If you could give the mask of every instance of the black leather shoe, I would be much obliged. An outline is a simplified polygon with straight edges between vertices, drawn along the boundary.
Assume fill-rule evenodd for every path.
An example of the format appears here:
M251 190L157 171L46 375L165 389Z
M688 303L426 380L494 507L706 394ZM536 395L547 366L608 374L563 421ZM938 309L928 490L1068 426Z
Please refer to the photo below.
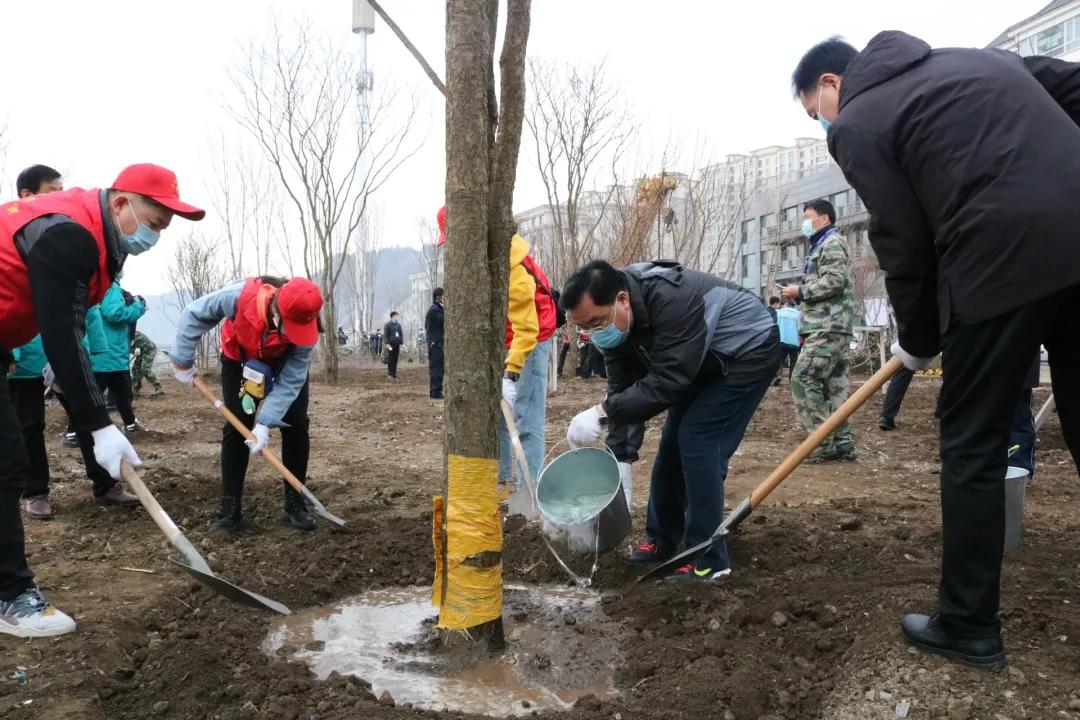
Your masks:
M949 659L978 669L997 670L1003 669L1007 663L1001 636L968 638L955 637L951 635L941 626L939 615L907 614L902 621L902 632L909 643L922 650L941 655Z
M879 429L883 431L890 431L896 429L896 424L894 419L883 416L879 420Z

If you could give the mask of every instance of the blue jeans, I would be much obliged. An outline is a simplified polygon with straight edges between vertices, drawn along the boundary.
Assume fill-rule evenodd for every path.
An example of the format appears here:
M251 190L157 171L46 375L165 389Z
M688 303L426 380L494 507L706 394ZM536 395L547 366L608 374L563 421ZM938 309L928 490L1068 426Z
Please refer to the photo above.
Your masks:
M514 418L533 482L539 474L545 451L546 401L548 370L552 341L549 339L536 345L528 355L516 386L517 392L514 407ZM513 450L505 423L500 423L499 481L509 483L513 477Z
M696 390L669 409L652 472L646 527L648 539L661 548L672 550L696 545L710 538L722 522L724 509L724 487L730 458L740 444L750 420L773 380L777 365L772 365L764 371L741 377L720 376L702 383ZM697 565L715 570L727 569L730 565L726 542L719 542L696 561Z

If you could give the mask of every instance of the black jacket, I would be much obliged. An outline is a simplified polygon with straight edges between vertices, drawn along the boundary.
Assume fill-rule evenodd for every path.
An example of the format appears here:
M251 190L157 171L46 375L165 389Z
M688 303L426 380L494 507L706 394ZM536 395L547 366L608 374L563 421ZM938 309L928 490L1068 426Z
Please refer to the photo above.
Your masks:
M444 342L444 308L442 304L433 302L426 314L425 319L425 335L428 345L442 345Z
M389 321L384 326L383 340L386 346L393 348L399 348L403 343L403 332L399 322Z
M901 345L916 356L930 357L940 351L940 335L951 321L967 323L989 319L1080 282L1080 65L1042 57L1023 58L1003 50L931 49L925 42L900 32L880 32L847 68L842 78L839 115L827 134L830 151L870 211L870 241L887 276L886 284L898 323Z
M722 375L749 372L775 373L779 360L778 330L762 301L744 288L708 274L683 268L675 263L638 263L621 271L630 296L633 324L629 337L617 347L603 351L608 375L608 395L604 404L613 429L608 443L620 459L633 459L640 444L640 429L630 429L672 406L695 387L696 382ZM637 438L626 448L627 432Z

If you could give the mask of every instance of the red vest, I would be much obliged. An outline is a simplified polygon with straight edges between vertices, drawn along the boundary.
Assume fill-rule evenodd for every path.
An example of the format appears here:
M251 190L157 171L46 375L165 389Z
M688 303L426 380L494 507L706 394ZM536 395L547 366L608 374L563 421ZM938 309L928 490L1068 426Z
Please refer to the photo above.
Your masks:
M239 297L234 318L225 320L221 327L221 349L226 358L241 362L251 359L259 359L275 368L279 366L290 344L277 330L268 330L267 323L268 305L279 289L265 282L260 277L252 277L246 281Z
M556 306L552 294L550 283L544 272L530 255L526 255L522 262L522 266L534 280L536 285L535 300L539 329L536 342L543 342L553 336L556 330L557 320ZM508 318L506 329L506 346L508 350L511 346L513 335L512 326Z
M87 307L98 304L113 282L109 274L109 255L106 246L100 200L100 190L75 189L33 196L0 205L0 343L9 349L23 345L40 332L30 297L30 285L26 266L15 245L15 235L31 221L45 215L56 214L67 216L90 232L97 244L99 262L97 271L89 282Z

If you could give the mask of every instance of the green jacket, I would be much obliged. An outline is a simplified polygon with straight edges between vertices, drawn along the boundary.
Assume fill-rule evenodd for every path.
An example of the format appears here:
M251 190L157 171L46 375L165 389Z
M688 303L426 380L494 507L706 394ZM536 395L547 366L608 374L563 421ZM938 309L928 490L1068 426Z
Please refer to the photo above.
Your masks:
M14 372L7 375L8 379L36 379L41 380L44 367L48 362L44 350L41 336L37 335L29 342L13 351L15 363ZM90 322L90 315L97 311L95 306L87 316L86 330L82 342L83 346L93 359L94 354L104 352L107 348L105 336L100 324Z
M91 355L93 372L112 372L129 370L130 355L129 328L132 323L137 321L145 312L145 304L136 301L130 305L126 305L119 283L114 282L105 295L101 303L87 315L88 327L92 322L99 323L104 333L107 348L105 352ZM93 310L97 310L96 317Z
M809 256L803 281L800 287L802 320L800 326L800 334L808 334L822 332L852 334L854 321L853 274L849 248L845 238L834 228Z

